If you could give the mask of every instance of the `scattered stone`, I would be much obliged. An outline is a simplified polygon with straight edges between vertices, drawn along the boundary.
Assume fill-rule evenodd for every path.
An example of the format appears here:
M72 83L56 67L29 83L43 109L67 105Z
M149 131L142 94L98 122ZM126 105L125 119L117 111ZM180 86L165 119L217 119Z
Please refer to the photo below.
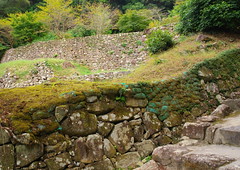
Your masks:
M0 146L0 169L5 170L10 170L14 169L15 164L14 155L14 146L11 144L7 145Z
M42 156L44 152L43 151L43 145L35 144L31 145L17 145L16 148L16 162L17 166L22 167L26 166L27 165L36 160Z
M63 121L62 126L61 124L63 133L72 136L87 136L87 135L95 133L97 130L97 119L96 115L87 113L82 111L83 112L76 112L70 115L67 119Z
M143 123L146 131L150 133L148 134L151 135L155 133L160 131L162 127L162 122L160 122L160 121L154 113L146 112L145 112L142 119L143 119Z
M74 159L83 163L91 163L95 161L99 161L103 159L103 139L100 135L94 134L96 135L90 135L86 138L81 137L76 140L75 143L75 155Z
M111 158L115 156L116 152L116 150L112 144L108 139L104 139L104 154L109 158Z
M141 158L139 154L137 153L139 152L128 152L128 153L121 155L116 158L117 160L116 164L116 168L120 168L120 169L122 168L123 169L136 168L137 164L141 161Z
M63 153L52 158L48 159L45 160L46 166L47 164L48 169L55 170L61 170L65 169L68 165L72 163L71 156L70 157L69 153L65 152L66 153Z
M205 67L201 67L203 68L200 68L198 72L199 76L203 78L205 80L210 80L214 78L214 76L211 70Z
M59 105L61 106L57 106L55 110L55 116L58 122L61 122L66 116L69 110L69 106L67 105Z
M207 35L201 34L197 36L196 41L205 42L205 43L213 40L211 39L213 38L208 37Z
M150 140L146 140L140 143L135 143L134 146L136 147L137 151L142 158L143 156L143 158L151 154L155 147L155 144Z
M108 139L109 139L114 146L116 146L116 148L120 153L124 153L128 151L132 146L134 142L133 139L133 132L131 126L127 123L120 123L116 125L115 126Z

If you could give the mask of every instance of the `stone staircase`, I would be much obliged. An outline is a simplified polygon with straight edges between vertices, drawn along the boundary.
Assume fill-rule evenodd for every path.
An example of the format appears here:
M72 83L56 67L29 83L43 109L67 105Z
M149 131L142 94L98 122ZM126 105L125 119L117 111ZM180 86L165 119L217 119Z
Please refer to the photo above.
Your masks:
M210 115L198 118L197 122L192 123L188 122L184 124L182 136L182 141L174 145L168 145L159 147L154 150L152 156L152 160L145 164L141 167L135 170L240 170L240 115L239 106L240 102L239 99L230 100L223 101L221 105Z

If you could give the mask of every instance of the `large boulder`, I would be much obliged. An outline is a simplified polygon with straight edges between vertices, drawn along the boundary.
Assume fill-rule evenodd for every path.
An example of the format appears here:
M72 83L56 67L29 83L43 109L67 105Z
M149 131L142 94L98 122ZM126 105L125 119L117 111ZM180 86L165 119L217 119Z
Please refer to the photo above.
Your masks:
M66 166L72 163L71 156L70 157L69 153L65 152L66 153L63 153L52 158L48 159L45 160L45 161L47 165L48 169L53 170L62 170L66 168Z
M42 156L44 152L43 151L44 148L43 145L35 144L31 145L17 145L16 148L16 162L17 166L23 167L27 165L36 160Z
M84 163L91 163L95 161L99 161L103 159L103 153L104 155L103 148L103 137L97 134L93 134L95 135L90 135L86 138L82 137L78 138L75 142L75 155L74 159L77 161Z
M10 170L14 169L15 162L14 157L14 146L10 144L8 145L6 145L0 146L0 169L3 170Z
M92 114L89 114L85 112L75 112L69 117L65 120L63 121L62 126L63 133L72 136L87 136L87 135L95 133L97 130L97 119L96 115Z
M115 145L117 150L121 153L124 153L128 151L132 146L134 142L133 133L132 127L128 124L130 123L120 123L116 125L115 126L109 137L109 139L113 145Z

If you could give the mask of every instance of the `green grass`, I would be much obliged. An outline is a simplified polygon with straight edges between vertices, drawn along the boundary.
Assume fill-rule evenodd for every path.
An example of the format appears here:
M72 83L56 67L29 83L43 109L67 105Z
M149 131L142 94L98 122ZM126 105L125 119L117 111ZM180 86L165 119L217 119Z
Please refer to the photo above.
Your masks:
M195 41L197 35L192 35L194 36L187 37L182 41L167 51L153 55L146 62L141 65L134 71L130 74L124 77L113 80L113 82L119 83L120 82L130 83L143 82L150 82L159 81L164 79L168 79L176 77L180 75L194 66L194 65L207 59L215 57L218 53L229 49L236 48L240 48L240 35L222 34L217 34L207 35L213 39L213 41L207 44L212 44L217 41L218 48L210 48L207 50L200 50L197 48L205 43ZM235 41L231 42L232 38Z
M21 79L26 79L26 76L30 74L31 74L32 71L36 70L35 68L35 64L40 62L44 62L45 61L48 67L50 67L53 71L55 76L58 77L65 76L69 76L75 73L77 73L80 75L84 75L93 73L86 67L78 64L78 63L71 61L72 62L68 61L75 67L64 68L63 65L63 63L67 60L48 58L49 59L41 58L43 59L29 60L20 60L12 61L0 64L0 77L4 75L6 71L10 71L12 73L17 75Z

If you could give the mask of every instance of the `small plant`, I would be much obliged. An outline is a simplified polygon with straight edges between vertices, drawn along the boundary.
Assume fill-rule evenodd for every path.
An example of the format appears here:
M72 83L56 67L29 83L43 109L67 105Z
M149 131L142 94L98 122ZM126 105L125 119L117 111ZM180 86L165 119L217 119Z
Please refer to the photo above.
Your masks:
M166 60L162 59L156 59L154 63L156 65L164 63Z
M164 32L160 30L155 30L157 31L154 31L150 34L148 36L146 42L149 51L154 54L155 53L165 51L170 48L174 45L174 43L170 34L166 32Z
M122 47L126 47L127 45L127 43L122 43L121 45Z
M137 40L136 43L136 44L140 46L141 44L142 46L142 41L141 40Z
M128 55L132 54L134 52L131 48L128 52Z
M107 53L111 55L114 54L114 51L112 50Z
M116 101L119 101L124 103L126 100L127 99L123 96L119 96L121 97L116 97Z

